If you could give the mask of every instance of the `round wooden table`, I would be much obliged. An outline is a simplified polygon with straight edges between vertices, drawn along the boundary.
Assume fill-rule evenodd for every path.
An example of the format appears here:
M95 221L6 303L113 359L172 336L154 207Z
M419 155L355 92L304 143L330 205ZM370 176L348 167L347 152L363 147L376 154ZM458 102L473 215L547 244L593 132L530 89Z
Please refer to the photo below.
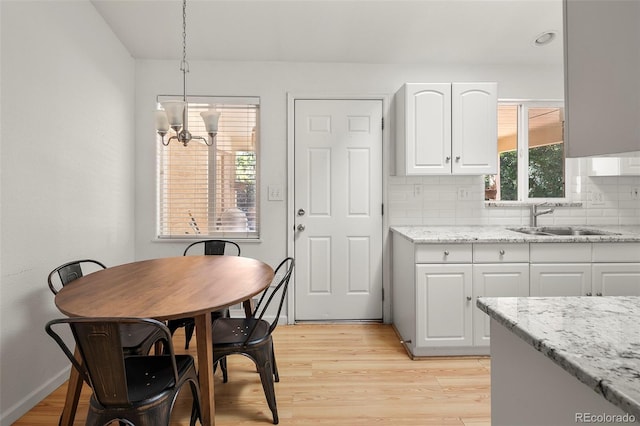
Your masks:
M164 320L187 317L195 317L198 366L202 401L202 425L214 425L214 393L211 312L243 302L247 312L250 299L270 285L275 272L269 265L254 259L236 256L211 256L183 256L140 261L109 268L82 277L65 286L55 297L55 304L61 312L69 316L108 317L138 317ZM82 382L76 371L72 369L61 424L72 425Z

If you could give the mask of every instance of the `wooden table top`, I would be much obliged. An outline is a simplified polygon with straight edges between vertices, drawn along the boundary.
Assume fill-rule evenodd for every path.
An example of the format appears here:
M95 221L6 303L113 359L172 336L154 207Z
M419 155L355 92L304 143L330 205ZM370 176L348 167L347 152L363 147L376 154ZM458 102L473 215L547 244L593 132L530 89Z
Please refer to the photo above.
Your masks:
M209 311L221 309L241 302L263 291L273 279L274 271L269 265L255 259L236 256L211 256L183 256L140 261L109 268L92 273L78 279L62 288L55 298L55 304L61 312L69 316L114 317L144 317L162 320L195 316Z

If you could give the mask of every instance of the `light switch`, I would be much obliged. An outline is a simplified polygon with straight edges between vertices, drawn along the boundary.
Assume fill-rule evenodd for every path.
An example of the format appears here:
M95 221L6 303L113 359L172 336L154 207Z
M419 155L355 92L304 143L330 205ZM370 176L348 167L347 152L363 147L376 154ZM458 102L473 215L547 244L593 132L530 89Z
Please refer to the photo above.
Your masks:
M283 186L281 185L269 185L268 188L268 200L271 201L283 201L284 199L284 193Z

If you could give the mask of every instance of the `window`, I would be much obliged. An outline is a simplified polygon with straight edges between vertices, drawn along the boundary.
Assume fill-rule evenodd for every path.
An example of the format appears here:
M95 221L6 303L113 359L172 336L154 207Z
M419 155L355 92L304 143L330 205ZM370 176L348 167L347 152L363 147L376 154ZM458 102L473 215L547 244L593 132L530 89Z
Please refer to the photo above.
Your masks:
M563 137L564 111L562 102L500 102L498 106L498 136L499 174L485 176L485 200L520 201L529 201L535 199L557 199L565 197L565 159Z
M206 237L259 238L259 213L257 191L258 184L259 98L223 98L201 97L188 99L188 127L191 134L207 137L200 113L213 107L220 112L219 129L214 145L210 147L198 140L192 140L186 147L174 140L167 146L162 145L157 136L158 176L158 238L201 238ZM158 102L177 97L159 96Z

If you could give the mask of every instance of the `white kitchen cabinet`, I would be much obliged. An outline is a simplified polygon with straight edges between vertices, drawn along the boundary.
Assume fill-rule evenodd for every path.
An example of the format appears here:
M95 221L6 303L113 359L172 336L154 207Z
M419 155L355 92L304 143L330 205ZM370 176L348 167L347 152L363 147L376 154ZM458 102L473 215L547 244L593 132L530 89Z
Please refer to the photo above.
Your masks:
M474 301L473 305L473 343L477 346L489 346L490 332L490 317L474 305L478 297L525 297L529 296L529 263L508 263L506 264L491 264L473 265L473 297Z
M593 294L607 296L640 296L640 263L596 263L592 267Z
M591 243L531 243L530 248L530 296L578 296L591 295Z
M417 348L471 346L473 342L472 329L472 264L417 264L416 269L416 344Z
M395 102L396 114L396 175L439 175L462 174L470 175L493 174L497 172L497 83L405 83L396 94Z
M583 296L592 294L591 285L591 267L590 263L558 263L554 264L530 264L530 296Z
M444 242L414 243L394 231L392 242L393 263L392 303L393 323L411 357L449 355L480 355L489 353L489 317L476 307L477 297L495 297L621 295L640 295L640 242L537 242L527 243L505 242L450 243Z
M525 243L482 243L473 245L473 274L472 278L473 286L473 342L475 346L489 346L490 330L490 317L474 305L478 297L512 297L529 296L529 245Z
M568 158L639 151L640 149L640 82L640 57L638 53L640 2L622 0L594 1L564 0L564 23L565 125L565 151Z
M640 152L638 155L626 157L596 157L587 159L588 165L588 172L589 176L640 176Z
M615 296L627 296L631 295L640 296L640 243L628 242L620 243L602 243L593 245L592 260L592 290L594 295Z
M530 296L617 296L640 295L640 244L632 242L624 242L610 243L603 242L590 244L573 243L559 244L554 243L540 244L531 244L530 287Z

